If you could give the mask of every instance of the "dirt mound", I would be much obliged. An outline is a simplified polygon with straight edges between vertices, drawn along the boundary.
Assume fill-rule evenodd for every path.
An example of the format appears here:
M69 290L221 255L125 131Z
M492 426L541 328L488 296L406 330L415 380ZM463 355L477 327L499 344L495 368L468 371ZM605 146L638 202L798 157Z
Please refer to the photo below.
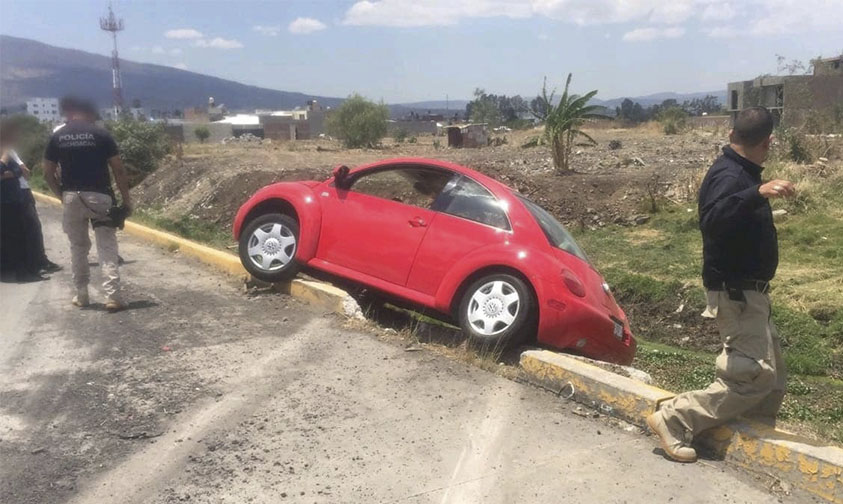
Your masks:
M185 215L229 226L238 207L259 188L273 182L291 180L322 180L328 177L332 168L340 163L354 166L386 158L410 156L443 159L466 165L502 181L544 206L567 224L585 227L597 227L612 223L626 223L645 212L654 199L684 200L694 191L694 182L715 156L722 140L716 132L696 131L671 137L643 128L631 130L598 130L591 132L598 142L596 147L576 147L572 162L572 172L560 176L554 170L546 146L523 148L539 131L508 133L500 145L477 149L449 149L441 147L444 137L418 137L415 143L397 143L387 140L382 148L345 150L338 143L327 140L246 144L185 145L183 156L170 156L159 169L133 190L136 200L142 207L163 211L175 218Z

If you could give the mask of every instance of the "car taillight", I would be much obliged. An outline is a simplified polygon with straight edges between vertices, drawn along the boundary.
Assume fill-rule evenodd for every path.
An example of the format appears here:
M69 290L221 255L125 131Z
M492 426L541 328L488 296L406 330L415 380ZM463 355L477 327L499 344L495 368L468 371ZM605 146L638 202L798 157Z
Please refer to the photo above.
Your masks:
M586 293L585 288L578 278L570 270L564 269L562 271L563 280L567 288L574 294L579 297L585 297Z

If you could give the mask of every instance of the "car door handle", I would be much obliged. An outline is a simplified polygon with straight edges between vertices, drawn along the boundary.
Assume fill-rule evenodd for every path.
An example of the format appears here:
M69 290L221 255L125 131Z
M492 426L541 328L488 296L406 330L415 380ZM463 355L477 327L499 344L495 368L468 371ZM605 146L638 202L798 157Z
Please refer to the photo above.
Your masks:
M409 219L408 223L413 227L426 227L427 225L426 221L423 219L419 217L415 217L411 219Z

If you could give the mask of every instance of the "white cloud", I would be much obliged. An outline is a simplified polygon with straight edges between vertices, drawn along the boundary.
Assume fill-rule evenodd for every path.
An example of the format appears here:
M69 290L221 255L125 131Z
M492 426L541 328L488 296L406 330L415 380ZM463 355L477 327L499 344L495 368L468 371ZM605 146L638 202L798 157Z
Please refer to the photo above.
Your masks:
M736 8L732 6L732 4L728 2L722 3L713 3L706 6L703 10L700 17L704 21L727 21L736 17L738 13Z
M152 47L151 52L154 54L164 54L165 52L164 48L162 46L158 45Z
M680 27L658 28L649 27L647 28L639 28L628 32L623 35L623 40L635 42L640 41L649 41L658 39L673 38L678 38L684 35L685 29Z
M227 49L237 49L245 47L242 43L234 39L225 39L220 37L216 37L211 39L199 39L194 42L194 46L204 48Z
M295 34L307 34L326 29L326 25L322 22L316 19L305 17L299 17L290 23L288 27L289 32Z
M183 63L179 63L172 65L175 68L183 70L186 70L188 67L185 63L181 62Z
M181 48L173 48L168 51L169 54L174 56L179 55L183 54L181 53L183 52Z
M272 36L272 37L276 36L280 33L281 27L279 26L275 26L255 25L252 29L253 31L265 36Z
M733 38L738 36L739 32L735 28L728 26L717 26L704 30L704 31L709 37L714 38Z
M428 0L421 2L410 0L362 0L355 3L347 10L342 24L353 25L370 25L407 27L452 25L464 18L503 16L514 18L525 18L533 15L532 0Z
M202 33L194 29L190 28L182 28L178 29L172 29L165 32L164 37L171 39L200 39L204 36Z
M746 34L761 36L788 33L803 33L821 30L838 30L843 16L843 1L837 0L569 0L358 0L346 11L342 21L345 25L407 27L455 25L466 19L492 17L525 18L540 16L568 23L583 25L596 25L634 22L699 28L704 32L722 33L729 30L709 25L730 20ZM662 36L677 32L655 32Z

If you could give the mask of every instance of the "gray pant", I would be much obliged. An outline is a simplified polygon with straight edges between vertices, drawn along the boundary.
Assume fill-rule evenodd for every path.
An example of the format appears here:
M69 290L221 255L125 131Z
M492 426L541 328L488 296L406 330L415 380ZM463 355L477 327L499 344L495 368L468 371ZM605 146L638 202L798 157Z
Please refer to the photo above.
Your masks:
M120 279L118 265L118 247L115 228L108 226L97 226L97 221L107 220L106 215L112 204L111 196L101 193L84 191L80 192L65 191L63 195L63 229L69 239L71 247L71 261L73 282L78 294L86 294L90 278L90 271L88 263L88 255L91 245L89 234L89 220L95 223L94 229L98 258L104 277L103 288L108 300L121 301L120 292Z
M716 300L716 322L724 344L723 350L716 359L716 380L707 389L683 393L662 404L660 410L666 423L681 428L694 435L742 415L773 423L781 405L785 393L786 371L782 358L779 338L770 316L771 308L768 295L748 290L743 292L746 300L738 301L730 299L726 291L709 291L709 300Z

